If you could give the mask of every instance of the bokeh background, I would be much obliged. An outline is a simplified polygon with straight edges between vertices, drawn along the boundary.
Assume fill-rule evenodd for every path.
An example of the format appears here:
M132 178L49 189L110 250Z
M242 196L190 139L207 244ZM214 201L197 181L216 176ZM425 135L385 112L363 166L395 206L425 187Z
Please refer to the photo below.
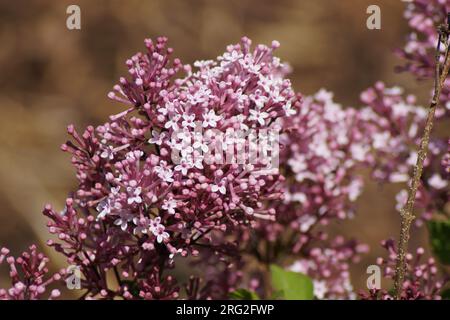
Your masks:
M19 253L32 243L38 243L41 249L54 259L52 268L62 267L65 263L44 245L48 237L42 210L45 203L51 203L57 208L62 208L67 194L77 185L68 154L61 153L59 146L66 140L65 127L70 123L81 129L89 124L98 125L109 115L120 111L122 106L107 99L106 94L121 75L127 73L123 61L137 51L144 49L143 38L167 35L176 55L185 63L191 63L195 60L215 58L228 44L237 42L244 34L257 43L269 43L275 39L282 43L277 55L291 64L293 71L291 76L295 89L306 95L324 88L334 91L336 100L344 105L359 106L359 92L381 79L389 85L399 85L418 96L420 103L427 104L431 82L417 83L410 75L394 73L394 67L402 63L393 53L394 49L403 45L408 28L403 16L404 2L397 0L177 0L126 1L112 0L83 1L47 0L10 1L0 0L0 246L8 246L15 253ZM371 252L352 270L354 287L365 288L367 265L374 263L376 257L384 253L379 244L380 240L397 235L399 222L394 197L401 185L379 186L369 180L364 193L358 201L358 213L356 218L333 226L336 231L357 237L371 246ZM67 30L66 25L66 7L75 3L81 7L81 30ZM372 4L380 5L382 24L381 30L366 29L367 7ZM423 229L413 233L412 242L427 244ZM0 285L6 280L0 276Z

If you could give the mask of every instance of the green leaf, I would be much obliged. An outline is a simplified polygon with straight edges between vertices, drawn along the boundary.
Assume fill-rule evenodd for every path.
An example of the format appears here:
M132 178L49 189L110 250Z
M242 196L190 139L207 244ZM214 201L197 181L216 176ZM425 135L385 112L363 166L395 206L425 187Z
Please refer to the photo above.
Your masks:
M285 270L276 265L270 265L271 274L272 286L274 290L282 291L283 297L287 300L311 300L314 298L313 289L313 283L311 279L307 276L301 273L294 272Z
M228 294L231 299L238 300L258 300L260 299L258 295L255 292L244 289L238 289L234 291Z
M283 299L284 297L283 291L279 291L273 290L271 295L270 299L273 300Z
M447 289L446 289L441 292L441 296L443 300L450 300L450 288L449 288Z
M434 253L443 264L450 264L450 220L444 221L434 220L428 221L428 226L430 234L430 240L433 253Z

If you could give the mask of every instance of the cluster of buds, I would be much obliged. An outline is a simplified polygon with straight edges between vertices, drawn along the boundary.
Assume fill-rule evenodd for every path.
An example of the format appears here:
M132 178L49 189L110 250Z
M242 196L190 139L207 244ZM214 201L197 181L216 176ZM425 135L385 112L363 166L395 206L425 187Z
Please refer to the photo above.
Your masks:
M5 260L9 267L9 274L11 281L11 288L0 288L0 300L28 300L45 299L46 297L51 300L60 296L60 291L54 288L49 294L48 287L61 280L65 272L64 269L51 276L48 275L49 271L47 265L49 259L37 251L34 245L29 247L29 251L24 252L17 258L11 255L7 248L0 248L0 266Z
M406 265L405 280L401 289L400 299L405 300L430 299L438 300L441 299L440 293L442 289L448 281L448 278L440 278L438 274L438 268L433 257L427 259L424 257L425 249L418 247L415 254L408 253L406 256ZM382 246L389 252L387 258L377 258L377 265L381 267L383 271L383 276L387 279L393 280L395 276L395 268L397 256L396 246L394 241L392 239L382 242ZM376 300L380 299L385 300L390 300L394 299L393 295L385 289L373 288L366 292L360 292L361 299Z

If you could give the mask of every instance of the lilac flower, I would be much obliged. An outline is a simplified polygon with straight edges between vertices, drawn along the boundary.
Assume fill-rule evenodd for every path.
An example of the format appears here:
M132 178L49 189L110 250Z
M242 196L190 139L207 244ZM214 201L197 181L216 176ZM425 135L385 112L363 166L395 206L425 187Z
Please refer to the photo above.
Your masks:
M181 159L181 160L179 165L175 166L175 170L181 172L183 176L187 176L188 170L192 168L193 166L193 164L185 158Z
M162 205L161 208L168 211L168 213L173 214L175 214L175 210L177 207L177 201L173 199L168 199L170 200L164 200Z
M114 148L112 146L108 146L100 155L101 158L106 159L113 160L114 158Z
M168 165L166 161L162 160L159 164L158 166L155 166L154 171L157 172L159 178L166 182L173 182L173 172Z
M134 216L127 212L121 212L120 214L119 212L119 216L115 221L114 219L114 224L121 227L122 231L123 231L127 230L128 226L128 223L132 221Z
M105 200L103 200L97 205L96 210L100 213L97 215L97 219L100 219L111 213L112 208L111 204L111 200L109 198Z
M222 117L215 114L214 110L210 110L209 112L204 114L203 117L204 120L203 121L202 126L205 127L216 127L218 122L222 119Z
M158 244L159 243L160 243L168 239L169 239L169 235L166 231L165 233L165 228L164 226L160 224L153 230L153 234L156 236Z
M266 112L262 112L258 109L256 110L250 110L250 115L248 118L249 121L253 121L258 122L261 126L265 125L265 119L269 117L269 114ZM258 103L257 104L257 108L259 108Z
M142 191L142 188L140 187L132 188L134 187L129 187L128 186L127 191L129 194L129 196L127 200L128 204L132 204L134 203L138 204L142 203L142 199L140 195Z
M160 145L162 144L165 137L165 133L161 133L161 135L158 131L152 130L152 138L147 142L154 144Z
M222 179L219 183L220 184L212 184L211 187L211 191L215 193L220 192L220 193L225 195L226 193L226 179Z
M156 219L152 219L150 220L149 229L152 233L154 233L160 225L161 223L161 218L159 217L154 218Z

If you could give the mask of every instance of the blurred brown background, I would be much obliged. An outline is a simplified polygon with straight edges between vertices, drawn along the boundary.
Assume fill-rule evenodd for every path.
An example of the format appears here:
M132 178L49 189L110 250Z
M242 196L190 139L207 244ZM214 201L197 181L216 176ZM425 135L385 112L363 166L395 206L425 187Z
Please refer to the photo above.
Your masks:
M0 0L0 246L5 245L17 253L36 241L48 255L53 256L53 252L44 246L47 236L44 217L40 213L45 203L49 202L61 209L67 193L77 185L68 155L61 152L58 147L66 140L65 127L72 122L79 128L102 123L109 114L117 113L122 107L108 100L106 94L121 75L127 73L123 62L135 52L144 49L143 38L167 35L176 55L186 64L198 59L214 58L230 43L238 42L243 35L250 37L254 43L270 43L274 38L282 43L278 55L293 66L292 80L295 88L305 94L311 94L323 87L335 92L335 99L345 105L358 106L359 92L380 79L390 85L399 85L416 94L422 104L426 104L431 82L418 84L408 74L395 74L392 68L402 62L392 54L393 49L403 45L408 28L402 14L405 3L398 0L237 0L83 1L12 1ZM365 266L373 263L377 256L384 253L380 248L379 240L398 235L398 214L394 208L394 195L401 186L380 187L369 182L359 202L357 219L340 224L336 228L350 236L355 236L371 245L372 251L354 270L354 287L365 287ZM374 3L381 7L382 30L366 29L366 8ZM67 30L66 25L66 7L75 3L81 7L81 30ZM414 242L426 242L422 230L412 236ZM63 261L55 260L56 265L62 266Z

